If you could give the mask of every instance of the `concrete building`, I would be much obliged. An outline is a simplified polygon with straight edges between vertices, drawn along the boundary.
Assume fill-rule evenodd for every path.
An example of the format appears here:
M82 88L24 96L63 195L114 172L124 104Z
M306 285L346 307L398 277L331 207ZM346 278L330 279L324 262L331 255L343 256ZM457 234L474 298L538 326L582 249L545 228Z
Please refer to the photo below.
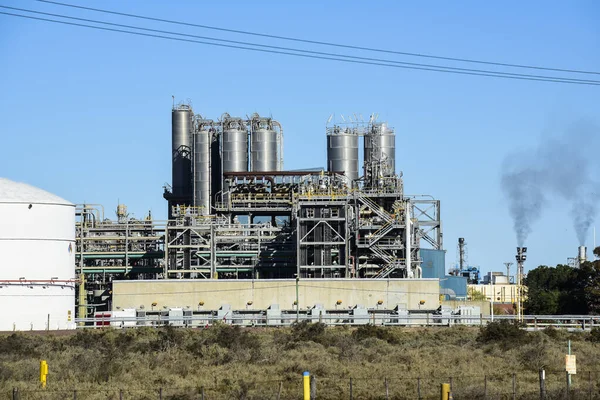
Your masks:
M216 310L222 305L229 304L233 310L247 309L250 302L253 309L266 309L273 304L279 304L281 309L293 309L296 298L296 283L295 279L227 280L194 280L125 280L113 282L113 310L131 308L151 310L152 308L189 307L197 310L199 303L205 310ZM301 279L298 283L299 305L302 310L320 303L325 309L346 308L361 305L367 308L374 308L378 307L392 309L396 307L412 310L427 309L437 309L439 305L439 279L382 279L376 280L354 279Z

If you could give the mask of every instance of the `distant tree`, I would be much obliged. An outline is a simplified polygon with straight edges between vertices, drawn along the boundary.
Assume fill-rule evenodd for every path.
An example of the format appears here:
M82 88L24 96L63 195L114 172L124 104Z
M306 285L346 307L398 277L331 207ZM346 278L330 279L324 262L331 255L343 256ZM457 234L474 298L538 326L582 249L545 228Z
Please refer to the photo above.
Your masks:
M581 304L585 304L587 313L596 314L600 312L600 260L596 260L592 262L586 262L581 265L578 270L577 285L577 289L576 296L573 300Z
M589 262L585 262L576 268L565 265L557 265L556 267L540 266L529 272L524 283L528 289L528 298L525 304L525 311L529 314L581 314L600 313L600 259ZM600 258L600 247L594 249L595 256Z
M472 301L485 301L487 300L487 296L483 293L473 288L468 288L468 294L467 292L468 298Z

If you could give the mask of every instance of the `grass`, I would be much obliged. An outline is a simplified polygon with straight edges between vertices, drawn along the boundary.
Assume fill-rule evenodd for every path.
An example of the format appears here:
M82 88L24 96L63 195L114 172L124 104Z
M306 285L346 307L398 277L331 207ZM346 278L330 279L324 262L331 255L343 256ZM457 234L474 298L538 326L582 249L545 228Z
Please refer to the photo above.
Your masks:
M281 389L281 399L301 399L302 371L309 371L315 376L318 399L349 399L351 378L354 399L386 399L386 383L390 399L416 399L418 385L423 399L439 399L439 385L452 379L454 399L483 399L485 383L490 399L512 398L512 380L515 373L518 399L539 398L538 369L543 366L547 372L548 399L563 398L565 388L564 359L568 340L572 341L573 353L577 355L578 373L573 379L575 398L589 398L590 380L593 394L599 393L600 369L597 364L600 354L599 333L571 333L552 329L528 334L507 323L495 323L484 329L463 327L441 328L387 328L373 326L326 328L322 325L301 323L291 328L243 328L219 325L204 329L162 328L145 328L125 330L82 330L64 335L21 333L0 335L0 398L9 398L14 387L19 389L21 399L72 399L76 390L77 399L119 399L119 390L123 390L123 399L159 399L161 387L163 400L199 399L203 387L206 399L275 399ZM47 359L49 366L48 387L43 392L38 385L40 359Z

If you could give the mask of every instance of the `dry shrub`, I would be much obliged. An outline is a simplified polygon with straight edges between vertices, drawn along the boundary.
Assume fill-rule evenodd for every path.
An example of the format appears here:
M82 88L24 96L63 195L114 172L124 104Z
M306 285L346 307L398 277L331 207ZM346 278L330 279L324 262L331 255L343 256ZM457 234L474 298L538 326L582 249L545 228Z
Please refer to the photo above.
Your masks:
M480 332L477 338L478 342L486 344L493 343L500 344L502 347L507 348L523 345L527 343L529 338L527 332L525 331L516 323L511 322L507 320L502 320L497 322L492 322L480 328Z
M282 398L295 398L301 389L302 372L307 370L317 377L319 400L349 398L348 377L355 378L355 398L375 399L384 398L383 379L387 377L393 384L390 388L390 398L415 398L416 377L421 377L423 397L439 396L439 384L453 376L461 398L478 398L483 384L483 375L488 374L489 389L496 393L508 393L512 388L512 373L519 375L518 398L535 392L537 383L537 367L542 364L550 371L563 369L566 340L570 339L581 371L594 370L600 353L600 347L590 340L593 334L579 334L548 330L537 333L526 333L513 326L491 324L483 329L462 327L442 328L409 328L365 326L354 328L326 328L319 324L304 323L289 327L247 329L223 324L205 329L155 328L80 331L66 336L19 334L0 335L0 393L9 393L14 386L26 390L37 389L39 358L47 359L50 367L49 390L70 389L71 394L43 397L23 392L22 399L72 398L73 388L81 391L78 399L118 399L118 389L125 389L125 399L157 399L157 387L164 387L163 399L189 399L203 385L208 399L244 398L249 399L275 398L280 380L284 382Z
M592 329L587 339L589 341L595 344L600 343L600 328L592 328Z

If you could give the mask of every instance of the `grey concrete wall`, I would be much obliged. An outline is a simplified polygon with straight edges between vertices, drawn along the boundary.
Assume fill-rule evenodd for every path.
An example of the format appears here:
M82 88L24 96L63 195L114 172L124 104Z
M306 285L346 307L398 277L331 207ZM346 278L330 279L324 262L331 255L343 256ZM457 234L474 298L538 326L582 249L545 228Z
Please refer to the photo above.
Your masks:
M187 307L197 310L199 302L204 302L203 309L210 310L218 309L222 304L229 304L234 309L266 309L272 304L279 304L281 309L292 309L296 296L296 281L292 279L276 280L181 280L113 281L113 308L139 308L143 305L145 309L150 309L153 302L158 303L155 308L170 307ZM381 279L375 280L353 279L307 279L299 281L299 298L300 308L312 307L316 304L321 304L328 309L334 309L338 300L342 302L338 307L343 308L360 304L368 308L376 308L379 300L384 303L379 308L393 308L399 304L404 304L409 309L434 309L439 307L439 279ZM250 300L252 305L246 306Z

